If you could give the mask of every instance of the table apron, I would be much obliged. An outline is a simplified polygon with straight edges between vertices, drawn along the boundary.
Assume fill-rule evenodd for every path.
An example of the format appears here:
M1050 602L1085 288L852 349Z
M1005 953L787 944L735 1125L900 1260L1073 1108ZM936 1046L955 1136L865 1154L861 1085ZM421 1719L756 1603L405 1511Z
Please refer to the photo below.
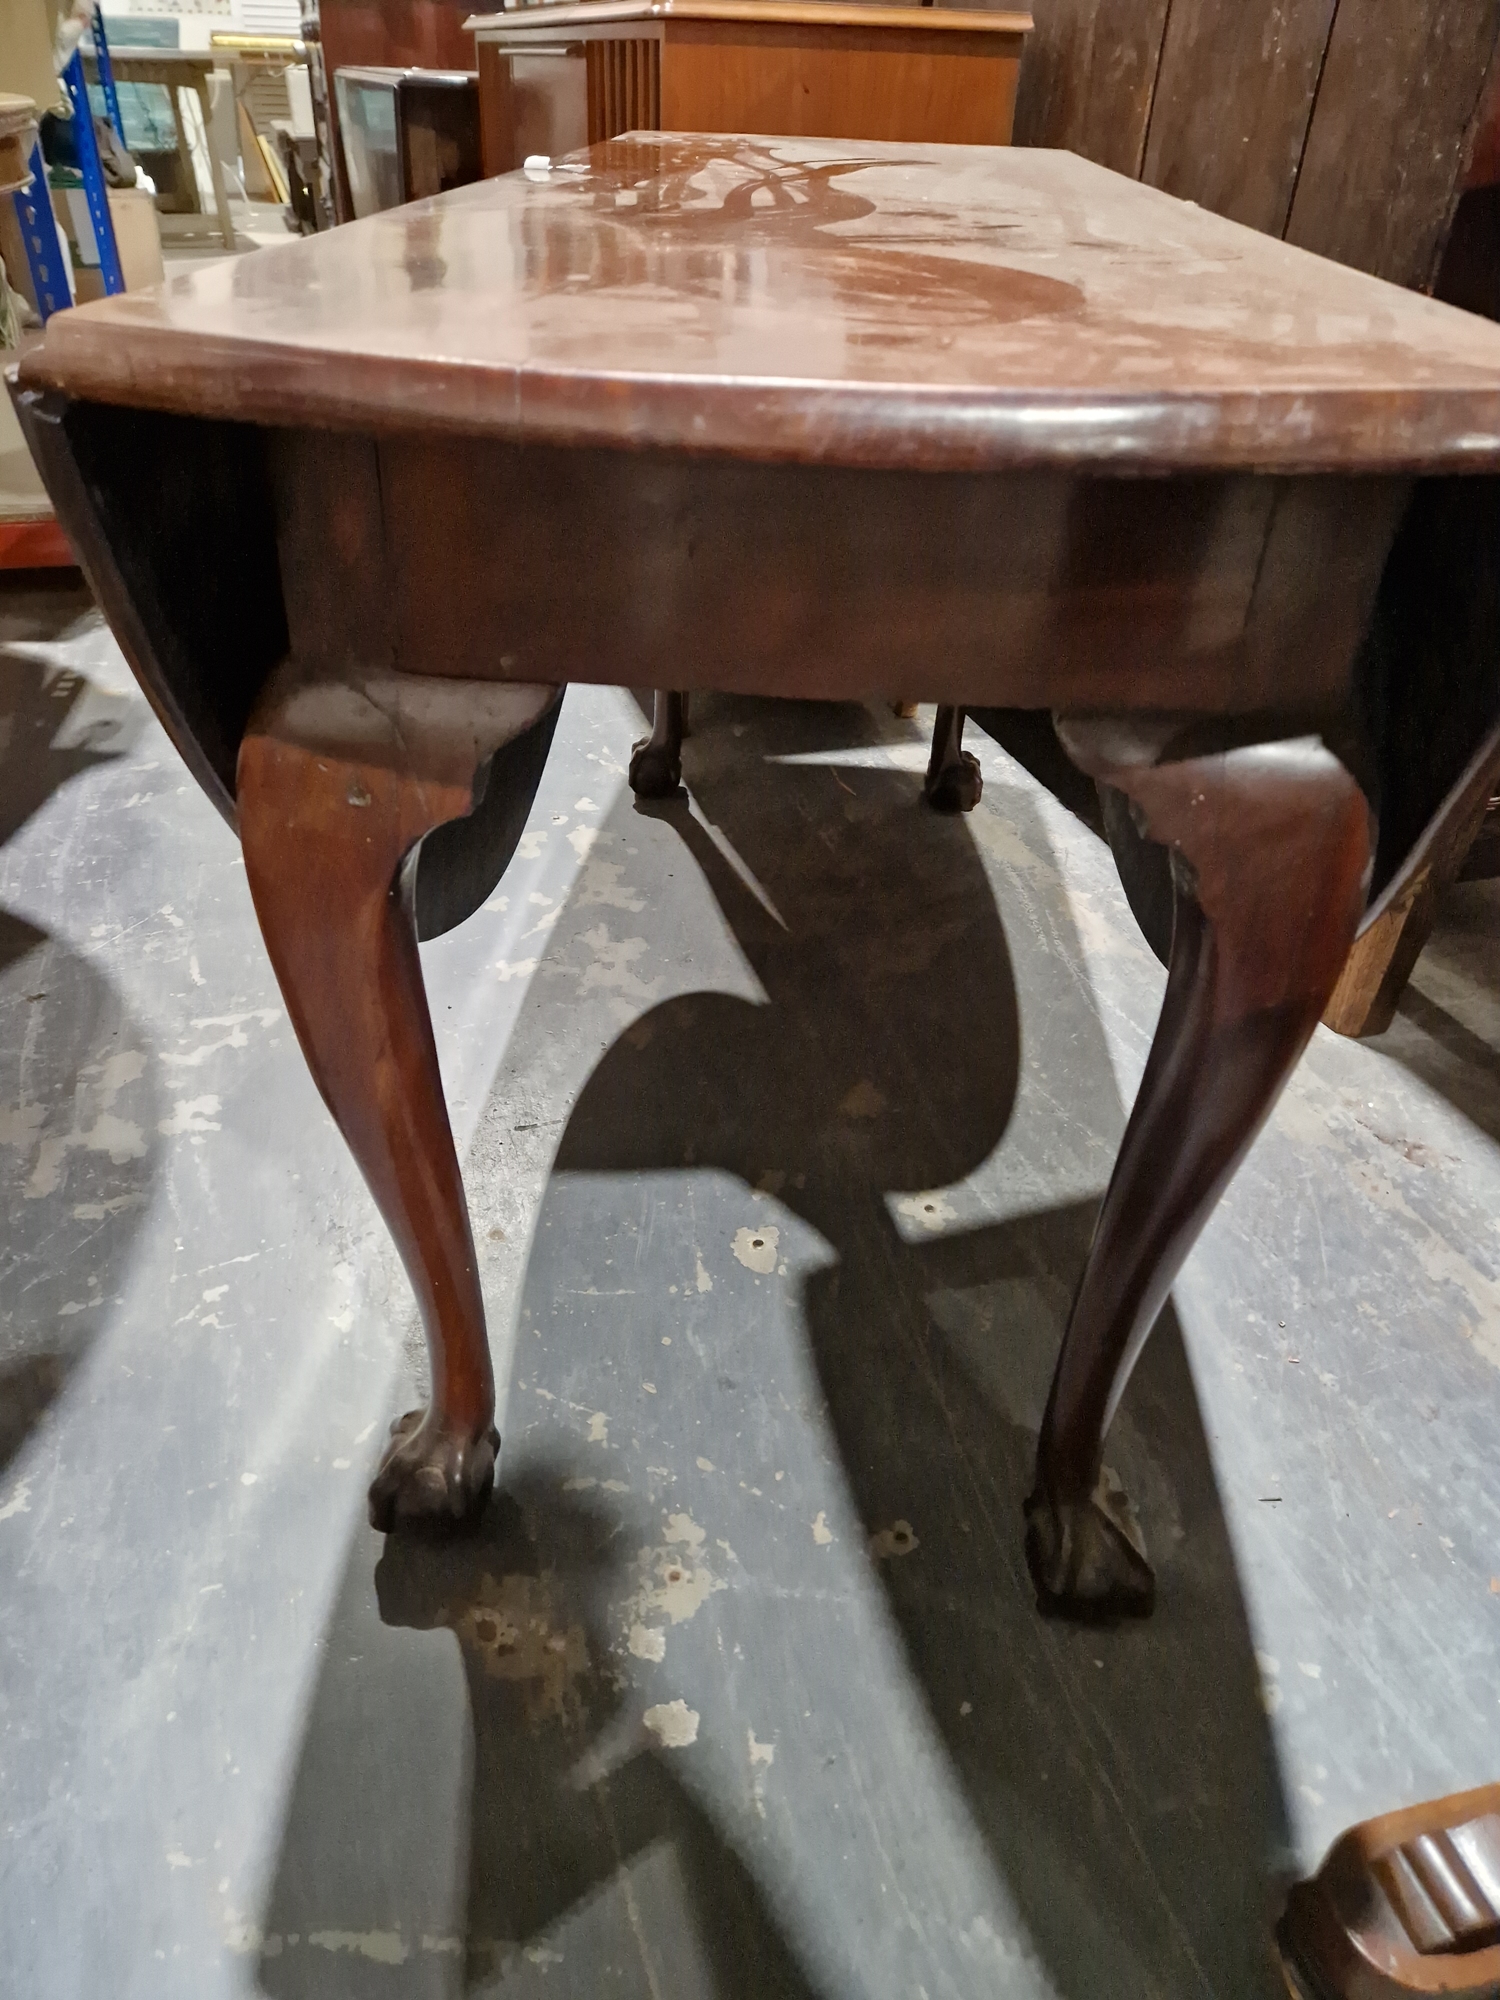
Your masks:
M311 666L383 665L416 674L694 688L833 700L883 696L1034 707L1249 711L1338 701L1345 692L1410 482L1392 477L1219 475L1153 479L1088 478L1052 472L989 474L913 473L742 463L659 454L505 445L488 440L274 432L269 455L292 651Z

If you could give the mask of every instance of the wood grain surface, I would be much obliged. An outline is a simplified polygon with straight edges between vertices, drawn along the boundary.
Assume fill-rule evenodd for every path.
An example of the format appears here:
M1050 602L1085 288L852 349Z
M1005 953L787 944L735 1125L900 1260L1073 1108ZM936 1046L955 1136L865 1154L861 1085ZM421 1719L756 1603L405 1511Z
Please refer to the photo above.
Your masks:
M58 314L22 367L22 382L89 399L241 419L683 449L789 461L939 468L1053 467L1120 471L1474 469L1500 465L1500 328L1299 252L1068 155L1039 151L685 135L614 140L553 171L478 184L326 234L180 274L167 287Z
M682 687L836 700L900 694L955 703L1254 710L1342 701L1407 489L1404 480L1201 478L1141 482L1024 471L1008 476L747 464L668 453L502 446L491 440L403 437L368 443L309 432L279 435L270 456L291 651L309 667L338 674L365 657L413 674L650 686L669 661Z
M1063 147L1325 255L1404 285L1429 286L1466 172L1483 182L1498 173L1500 120L1485 117L1486 84L1494 105L1500 0L1267 0L1255 7L1224 0L1037 0L1018 90L1015 138L1021 146Z
M1015 142L1023 147L1061 147L1135 179L1141 170L1170 0L1038 0L1038 12L1023 61L1016 106Z
M1482 111L1485 81L1500 32L1500 0L1340 0L1286 234L1289 241L1404 285L1428 287L1433 281Z
M872 30L861 24L839 27L818 23L746 27L691 18L668 23L662 52L661 127L668 131L759 131L839 138L888 140L907 144L948 143L1004 145L1010 140L1021 38L931 32L917 25Z
M1263 4L1229 7L1173 6L1167 21L1143 167L1144 180L1262 232L1281 236L1289 214L1338 0L1263 0Z

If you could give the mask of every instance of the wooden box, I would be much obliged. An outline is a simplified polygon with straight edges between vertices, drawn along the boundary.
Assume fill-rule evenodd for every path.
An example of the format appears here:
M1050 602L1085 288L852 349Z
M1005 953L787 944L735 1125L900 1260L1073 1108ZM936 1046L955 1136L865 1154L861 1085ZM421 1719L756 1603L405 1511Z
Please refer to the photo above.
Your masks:
M1030 15L927 7L784 3L779 0L581 0L471 17L478 48L482 158L486 175L508 171L536 153L554 157L630 130L695 131L1001 145L1010 141L1017 75Z

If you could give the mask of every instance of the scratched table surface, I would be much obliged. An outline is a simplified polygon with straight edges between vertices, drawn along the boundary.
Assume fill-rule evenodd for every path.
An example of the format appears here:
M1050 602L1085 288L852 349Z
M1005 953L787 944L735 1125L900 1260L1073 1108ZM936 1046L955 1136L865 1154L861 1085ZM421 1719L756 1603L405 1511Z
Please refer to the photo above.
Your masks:
M202 414L390 428L420 425L575 443L634 443L821 462L976 467L1028 464L1286 470L1478 468L1500 464L1500 327L1293 249L1061 152L769 138L631 135L543 170L492 180L313 238L175 275L164 287L95 304L59 319L22 377L83 397Z

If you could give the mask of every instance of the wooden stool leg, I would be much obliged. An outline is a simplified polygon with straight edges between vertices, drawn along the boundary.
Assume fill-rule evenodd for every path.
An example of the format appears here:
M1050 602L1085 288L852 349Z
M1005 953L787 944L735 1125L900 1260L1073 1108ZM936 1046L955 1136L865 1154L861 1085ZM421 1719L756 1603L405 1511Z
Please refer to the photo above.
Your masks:
M936 714L931 754L924 784L924 797L935 810L951 813L972 811L982 795L982 779L978 759L961 748L966 711L960 706L939 706Z
M400 1423L369 1493L372 1525L386 1530L405 1517L457 1521L481 1508L492 1484L496 1450L493 1377L469 1218L444 1100L417 950L412 904L417 842L432 829L473 809L475 776L493 752L534 724L555 698L551 689L416 680L390 674L345 680L311 679L290 666L272 678L245 733L238 759L238 810L248 881L266 944L308 1065L396 1241L419 1304L432 1366L432 1406Z
M1175 915L1166 994L1154 1041L1074 1303L1043 1422L1034 1492L1027 1504L1028 1558L1042 1609L1085 1619L1149 1613L1155 1581L1120 1498L1109 1495L1102 1477L1102 1444L1126 1383L1180 1267L1309 1040L1338 977L1363 911L1372 849L1370 817L1364 797L1344 767L1315 737L1158 761L1183 728L1089 720L1058 725L1074 763L1129 797L1147 833L1173 853Z
M1352 949L1324 1017L1325 1024L1340 1034L1355 1037L1377 1036L1390 1027L1411 974L1433 928L1440 896L1458 877L1483 826L1500 776L1500 730L1495 731L1481 744L1423 835L1420 855L1386 908L1365 928Z
M654 696L653 728L651 734L634 745L627 778L636 796L647 798L663 798L673 796L681 786L681 747L686 730L687 696L676 691L657 689Z

